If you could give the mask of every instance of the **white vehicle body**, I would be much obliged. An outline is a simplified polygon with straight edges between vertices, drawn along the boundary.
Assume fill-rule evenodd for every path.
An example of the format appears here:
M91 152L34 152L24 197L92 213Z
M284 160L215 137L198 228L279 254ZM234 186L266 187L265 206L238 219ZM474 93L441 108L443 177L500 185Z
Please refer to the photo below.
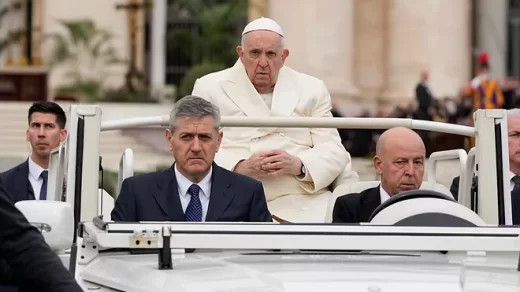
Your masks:
M250 291L254 292L287 291L520 291L520 274L518 270L520 247L520 229L511 225L511 203L505 170L509 169L505 110L477 111L475 128L448 124L401 119L341 118L256 118L222 117L222 126L249 126L363 128L383 129L398 126L470 136L476 135L477 146L467 154L462 149L432 154L428 167L431 171L439 160L459 158L462 170L458 203L434 198L415 198L393 204L381 211L370 224L347 225L325 224L231 223L143 222L117 223L105 219L114 202L99 186L99 132L105 130L168 124L168 116L131 119L101 123L101 112L98 106L72 106L68 142L54 156L50 171L55 182L48 187L57 201L64 195L62 185L66 175L66 202L75 208L74 237L70 254L62 255L64 262L70 261L70 268L85 290L110 291ZM437 227L391 226L405 217L409 218L431 212L464 220L473 227ZM131 150L126 150L122 158L119 181L133 174ZM478 200L472 203L470 187L475 164L478 164L479 183ZM433 175L426 180L435 185ZM196 249L191 254L184 249Z

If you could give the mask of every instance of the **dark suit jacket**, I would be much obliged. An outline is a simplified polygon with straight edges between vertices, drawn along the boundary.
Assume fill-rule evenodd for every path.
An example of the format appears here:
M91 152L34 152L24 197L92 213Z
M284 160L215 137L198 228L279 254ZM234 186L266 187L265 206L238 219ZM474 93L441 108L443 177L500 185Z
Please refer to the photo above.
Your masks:
M125 179L111 215L112 220L133 222L140 221L185 221L184 214L178 192L178 188L174 169L174 165L167 170L135 176ZM268 209L263 187L259 181L224 169L213 163L212 184L209 205L205 221L250 222L272 222L272 218Z
M458 201L458 192L460 181L460 176L458 176L454 178L450 187L450 192L457 201ZM477 179L479 179L475 176L473 177L472 188L476 188L477 184Z
M418 108L425 116L421 118L426 118L431 119L431 118L427 112L430 107L432 107L433 98L430 93L429 89L422 83L419 83L416 87L416 96L418 104Z
M359 193L348 194L338 197L333 208L332 223L354 223L367 222L373 212L381 203L379 186L374 188L370 188Z
M35 200L34 193L32 187L28 178L29 172L29 168L28 159L22 163L0 174L0 180L5 186L14 203L24 200Z
M520 225L520 196L516 195L512 195L511 197L512 215L512 220L514 225ZM450 187L450 191L457 200L458 196L458 190L460 182L460 176L458 176L453 179L452 184ZM476 193L476 190L478 190L478 177L474 175L472 183L472 191L473 189Z
M13 205L8 196L8 192L4 186L0 183L0 261L2 264L0 268L0 283L15 285L19 287L21 291L56 291L71 292L82 291L72 276L55 253L48 247L39 231L30 224L19 210ZM1 291L14 291L12 290L3 290L9 288L0 287Z

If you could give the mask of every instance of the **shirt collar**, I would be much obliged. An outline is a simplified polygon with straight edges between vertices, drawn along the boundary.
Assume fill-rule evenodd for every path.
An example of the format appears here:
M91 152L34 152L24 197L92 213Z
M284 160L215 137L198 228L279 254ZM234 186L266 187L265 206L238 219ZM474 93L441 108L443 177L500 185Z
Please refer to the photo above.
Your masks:
M383 203L390 198L389 194L383 189L381 185L379 186L380 196L381 204Z
M33 179L37 180L40 178L41 174L45 169L40 166L33 161L31 157L29 157L28 162L29 169L29 173L33 178Z
M174 169L178 186L179 192L179 194L183 197L187 195L189 187L194 183L190 181L190 180L180 173L175 165ZM206 176L198 183L197 184L200 188L202 190L202 194L207 198L209 199L211 187L211 183L212 167L210 167L210 170Z

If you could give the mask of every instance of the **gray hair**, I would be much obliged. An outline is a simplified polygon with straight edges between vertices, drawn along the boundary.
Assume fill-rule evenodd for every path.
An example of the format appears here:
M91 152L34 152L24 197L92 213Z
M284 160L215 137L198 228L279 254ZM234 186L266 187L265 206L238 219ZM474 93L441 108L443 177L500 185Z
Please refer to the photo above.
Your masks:
M520 117L520 110L519 108L516 108L512 109L506 110L507 114L507 116L516 117Z
M191 95L187 95L176 102L170 114L169 128L173 132L176 127L176 123L179 118L202 118L210 116L214 119L214 126L215 130L219 131L221 121L220 112L219 108L207 100L197 96Z

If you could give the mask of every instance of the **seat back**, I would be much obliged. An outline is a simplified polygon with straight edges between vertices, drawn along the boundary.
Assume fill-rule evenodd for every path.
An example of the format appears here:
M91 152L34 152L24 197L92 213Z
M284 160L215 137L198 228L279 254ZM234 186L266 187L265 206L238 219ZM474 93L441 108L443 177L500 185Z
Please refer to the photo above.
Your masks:
M357 182L353 182L349 184L345 184L338 186L330 196L326 212L325 223L331 223L333 210L336 199L340 196L348 194L359 193L367 189L377 187L380 183L380 181L361 181ZM419 189L433 190L447 195L453 199L453 196L447 187L439 183L435 183L424 181Z
M114 199L115 200L118 196L121 189L122 184L125 179L134 175L134 159L133 150L130 148L126 148L128 149L125 149L120 159L120 163L119 168L117 186L116 184L115 194L112 194Z
M102 190L102 194L100 191L98 194L98 215L103 215L103 219L105 222L110 221L111 221L111 213L114 208L115 204L115 200L114 199L109 193L104 190Z

